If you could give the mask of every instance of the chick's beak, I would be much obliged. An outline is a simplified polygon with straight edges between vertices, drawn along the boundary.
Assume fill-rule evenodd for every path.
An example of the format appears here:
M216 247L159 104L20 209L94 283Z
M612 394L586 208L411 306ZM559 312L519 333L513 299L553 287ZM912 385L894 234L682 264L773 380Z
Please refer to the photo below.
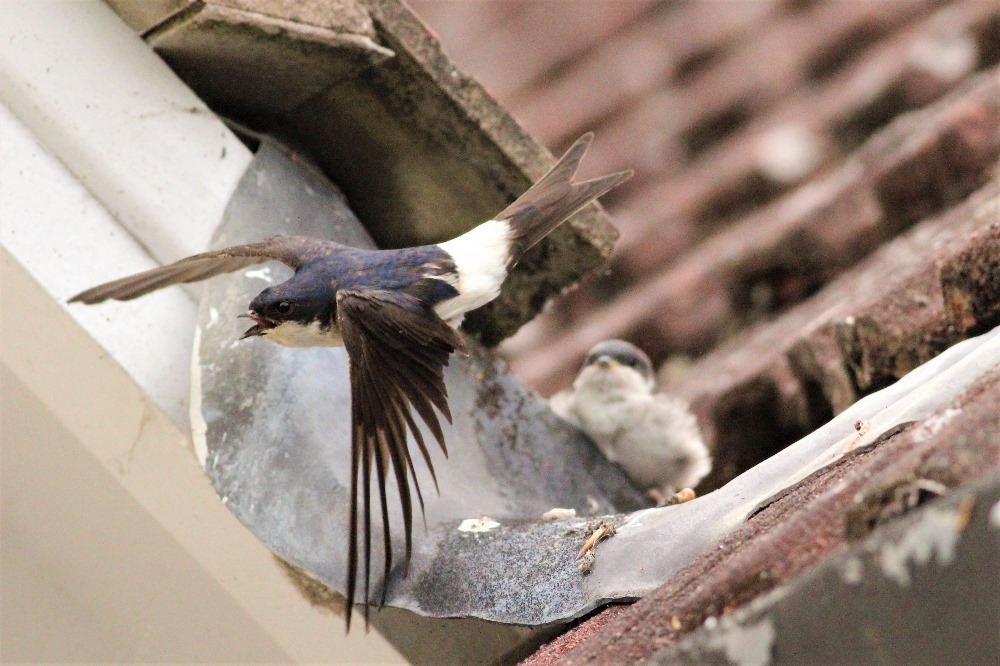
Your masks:
M609 368L613 366L618 365L617 361L611 357L607 355L602 355L596 360L595 364L599 367L603 369Z

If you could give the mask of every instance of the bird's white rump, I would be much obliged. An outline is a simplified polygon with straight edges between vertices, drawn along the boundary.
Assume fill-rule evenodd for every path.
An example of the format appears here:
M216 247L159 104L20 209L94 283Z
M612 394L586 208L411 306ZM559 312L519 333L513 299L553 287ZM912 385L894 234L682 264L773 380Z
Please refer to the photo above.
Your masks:
M459 293L454 297L439 303L434 307L435 313L446 321L450 321L495 299L499 294L501 286L507 275L507 264L510 252L510 224L505 221L490 220L459 236L438 246L449 254L455 264L457 277L452 284Z

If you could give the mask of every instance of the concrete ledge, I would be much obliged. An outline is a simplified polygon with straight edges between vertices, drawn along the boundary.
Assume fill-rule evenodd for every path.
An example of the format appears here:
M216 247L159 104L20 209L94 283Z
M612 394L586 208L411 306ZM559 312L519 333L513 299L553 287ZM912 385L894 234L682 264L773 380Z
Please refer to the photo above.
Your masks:
M397 247L442 241L494 216L552 164L551 155L530 138L484 88L454 67L438 41L405 5L397 0L350 0L296 4L270 0L193 3L146 30L148 42L214 110L257 129L273 133L312 157L346 194L354 210L381 247ZM605 261L618 234L597 205L582 211L528 254L506 283L500 298L466 318L466 329L478 333L487 345L497 344L534 316L548 299ZM142 2L115 0L116 9L129 17L142 14ZM347 17L335 26L329 16Z
M315 13L301 15L291 11L266 12L268 3L197 3L152 28L145 38L180 76L218 112L260 125L278 122L288 113L333 85L393 56L392 51L375 43L371 22L364 8L346 0L330 11L328 16L344 16L344 23L310 22Z

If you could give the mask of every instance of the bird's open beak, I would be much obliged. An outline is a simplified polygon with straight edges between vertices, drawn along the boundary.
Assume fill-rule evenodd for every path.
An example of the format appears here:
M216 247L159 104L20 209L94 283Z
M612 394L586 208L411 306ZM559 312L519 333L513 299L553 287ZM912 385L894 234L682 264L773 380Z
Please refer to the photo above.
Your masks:
M247 318L252 320L256 323L242 335L240 339L246 339L250 337L263 336L267 330L274 328L276 324L269 320L260 316L251 310L243 314L237 315L237 318Z
M616 360L611 357L606 355L601 355L597 360L595 364L602 368L609 368L620 364Z

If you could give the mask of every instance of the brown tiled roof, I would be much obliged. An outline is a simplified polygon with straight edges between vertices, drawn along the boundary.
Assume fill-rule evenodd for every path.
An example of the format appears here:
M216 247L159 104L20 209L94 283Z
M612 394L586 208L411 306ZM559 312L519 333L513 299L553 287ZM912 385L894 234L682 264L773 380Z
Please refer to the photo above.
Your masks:
M850 205L837 201L851 165L865 169L861 177L893 168L877 144L852 153L899 115L929 104L1000 59L1000 11L994 3L971 0L943 4L938 2L574 3L572 12L562 3L529 2L475 3L460 10L461 22L451 14L456 3L414 0L413 7L435 26L451 56L491 88L527 129L557 150L585 129L598 134L587 167L593 173L629 166L638 170L634 180L605 201L623 234L607 274L590 279L505 345L516 371L545 394L568 384L587 347L609 334L633 339L661 361L676 353L701 353L758 319L772 317L799 302L907 224L897 220L856 248L851 235L829 239L822 251L798 259L821 265L780 270L790 250L771 215L795 215L789 208L800 205L857 206L862 217L880 214L861 201ZM747 244L742 257L729 252L711 256L725 241ZM850 214L826 222L837 228ZM811 224L808 213L799 212L800 224ZM912 211L909 223L930 211ZM477 6L489 17L478 24ZM910 127L916 134L935 130Z
M622 234L607 271L590 277L503 345L515 371L545 395L569 384L588 347L609 336L633 340L662 363L661 384L691 401L712 447L716 468L700 490L711 490L818 427L861 397L889 384L956 342L1000 325L1000 4L975 0L858 3L821 0L753 3L643 2L548 4L556 16L544 29L532 21L530 33L502 29L536 2L463 4L461 25L444 22L453 3L413 0L415 10L440 27L445 48L493 90L525 127L556 151L584 130L597 132L588 174L632 166L638 175L605 201ZM944 427L918 424L799 483L654 593L627 609L610 608L541 650L530 663L618 663L650 657L714 616L723 615L848 546L850 530L866 507L887 503L893 489L926 477L953 488L1000 467L996 438L999 374L984 367L981 381L948 408L962 412ZM491 75L527 58L532 64L493 86ZM449 38L475 30L477 6L490 16L479 37ZM576 33L584 15L601 24Z
M893 123L841 165L778 200L730 224L671 261L653 261L644 256L656 250L648 242L638 243L631 255L619 255L619 264L642 263L651 269L638 274L613 300L574 317L573 327L546 332L546 345L520 351L518 367L530 368L533 380L575 365L581 348L605 337L623 337L639 340L649 349L702 353L737 328L771 316L807 298L827 281L924 216L945 209L991 177L1000 148L1000 82L992 72L938 104ZM616 271L616 279L623 280L624 269Z
M468 63L489 87L494 70L504 70L510 53L532 52L534 73L501 99L530 131L561 145L586 128L598 131L590 167L595 173L629 165L639 170L633 186L608 204L623 234L606 273L588 279L504 345L516 372L545 394L568 384L587 348L605 337L623 337L641 344L657 362L677 354L710 355L692 375L713 376L713 358L753 344L739 333L758 322L773 320L809 298L836 277L920 220L944 213L994 176L1000 149L1000 80L993 66L1000 58L1000 6L978 0L952 2L864 3L585 3L566 13L563 3L512 2L486 3L493 27L533 15L532 36L546 12L555 12L545 42L568 42L567 46L534 52L537 38L508 29L503 45L486 54L483 40L441 38L459 64ZM448 16L453 4L418 0L413 5L433 22ZM718 130L705 145L683 139L715 122ZM616 29L574 32L583 15ZM477 29L473 10L466 6L458 33ZM859 391L821 407L820 413L841 411ZM705 401L695 381L678 388L700 405ZM551 49L574 57L549 58ZM806 425L787 431L778 445Z
M825 558L845 551L852 542L863 538L879 526L898 517L910 507L933 498L920 495L922 487L953 488L973 482L1000 467L1000 442L995 435L1000 425L1000 370L994 368L951 404L942 407L937 416L887 437L875 448L858 452L806 479L752 517L662 587L625 610L609 609L542 649L525 663L535 666L557 663L590 664L634 663L651 656L704 624L706 618L722 616L794 577ZM949 421L939 417L949 410L961 410L963 417ZM947 619L942 619L941 634L948 635ZM914 498L909 502L899 502L907 492ZM990 506L979 506L980 511L989 512Z

